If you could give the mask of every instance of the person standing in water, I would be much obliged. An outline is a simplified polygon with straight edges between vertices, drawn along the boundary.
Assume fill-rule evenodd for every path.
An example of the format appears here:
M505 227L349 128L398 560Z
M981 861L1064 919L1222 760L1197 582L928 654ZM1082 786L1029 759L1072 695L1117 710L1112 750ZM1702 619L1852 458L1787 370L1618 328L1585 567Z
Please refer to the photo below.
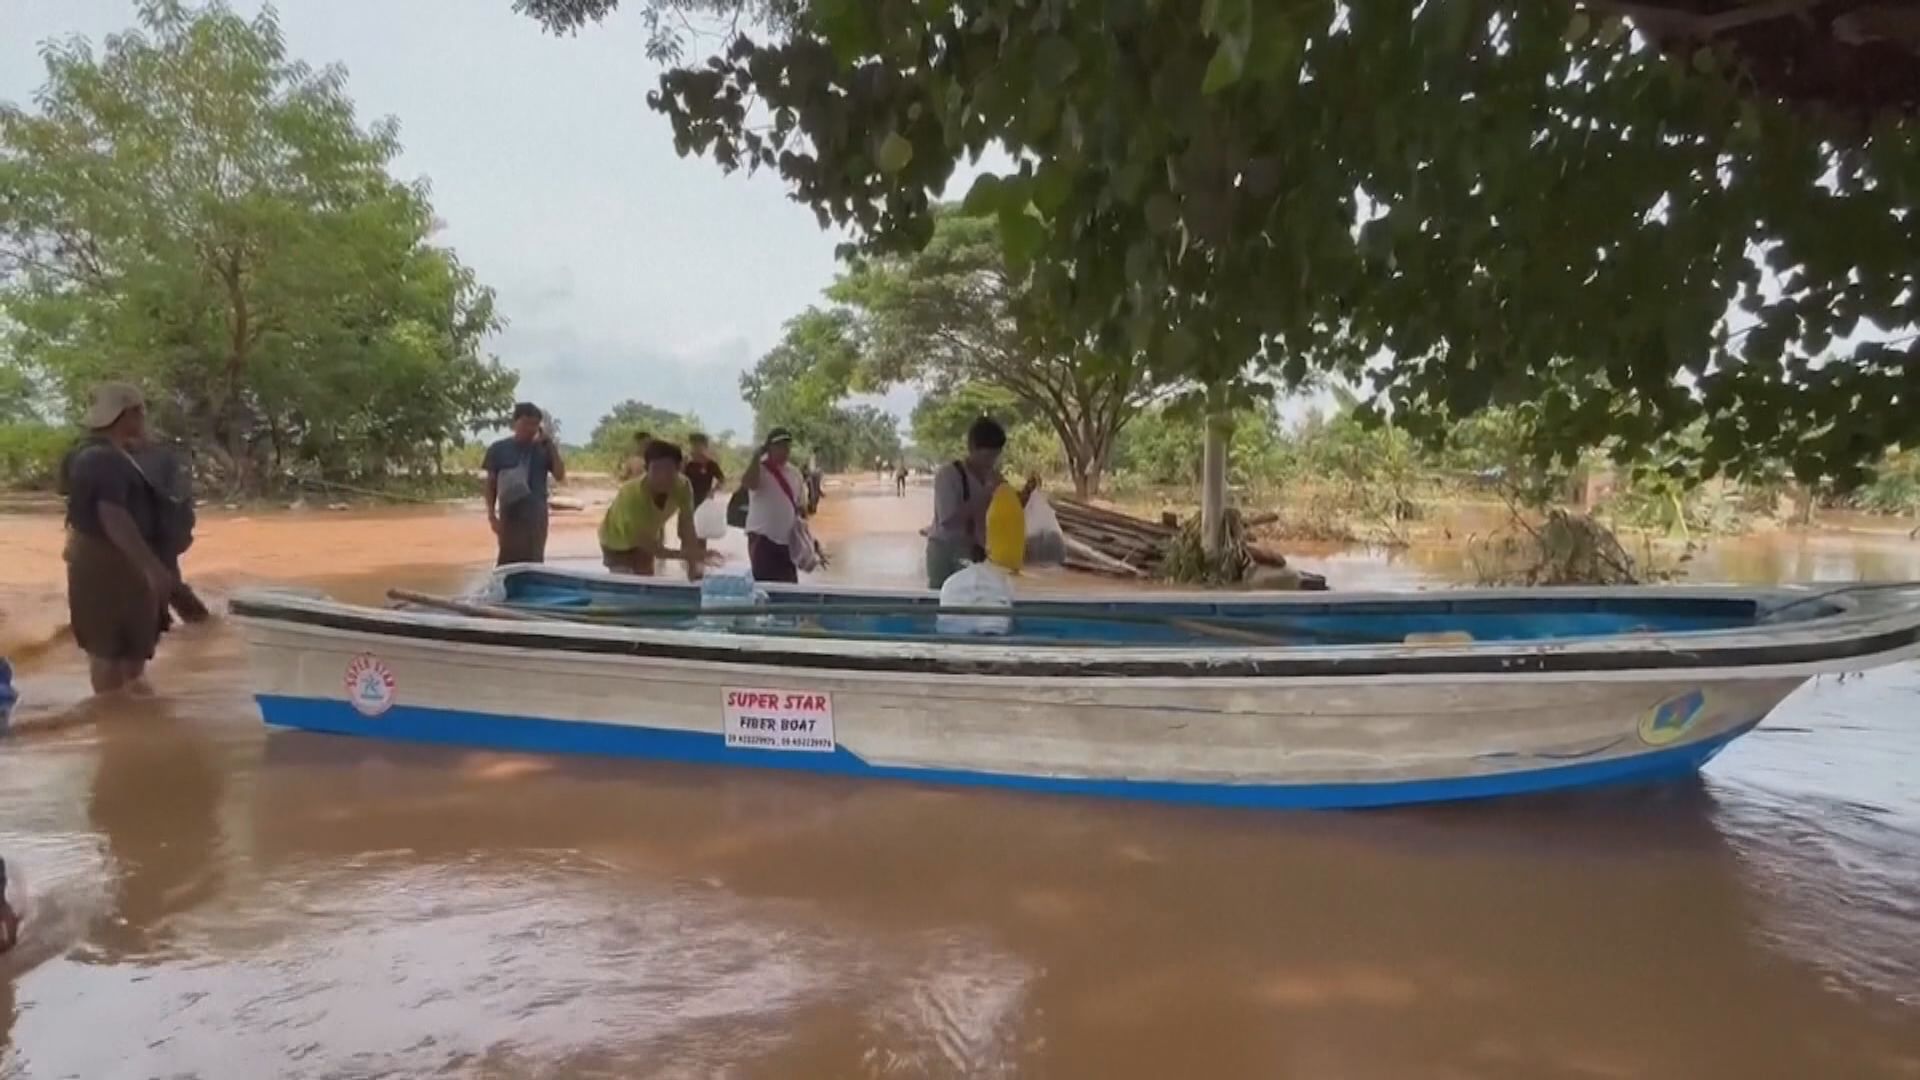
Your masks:
M803 505L805 479L790 460L792 436L786 428L773 428L742 476L742 489L748 492L748 509L745 526L753 578L761 582L797 583L799 573L788 547L797 520L804 514Z
M823 495L824 473L819 469L817 458L812 458L803 471L807 489L806 514L810 518L816 515Z
M689 456L682 469L684 477L690 482L695 507L703 504L715 493L724 489L726 478L722 467L711 455L710 440L704 433L693 433L688 438Z
M106 383L96 389L83 419L90 436L73 455L66 471L68 596L70 623L75 640L88 655L92 688L98 694L142 688L146 664L152 659L167 620L166 607L178 581L165 562L161 524L161 497L130 454L147 438L145 401L138 388L126 383Z
M211 612L183 577L179 560L192 545L196 519L190 469L184 466L173 446L154 436L150 428L147 437L129 452L158 500L156 550L176 582L166 605L186 623L198 623L211 619ZM65 455L58 470L57 491L64 499L70 492L74 461L93 440L84 438ZM162 631L171 628L163 607Z
M907 466L903 463L896 467L895 474L896 496L904 498L907 492L909 473Z
M18 943L21 918L11 901L9 893L10 883L5 860L0 858L0 954L8 952Z
M512 416L512 434L490 445L482 462L487 476L485 495L489 524L498 539L497 565L543 562L549 527L548 479L564 482L567 471L558 448L548 432L543 411L529 401L516 404Z
M938 590L967 562L985 562L986 515L995 491L1006 481L998 466L1006 443L1006 432L999 423L983 415L972 424L967 434L967 456L939 469L935 476L933 521L927 531L926 558L928 588ZM1039 485L1038 476L1032 476L1018 495L1023 507Z
M6 861L0 857L0 954L7 952L17 943L21 917L11 901L10 884ZM4 657L0 657L0 734L5 733L9 726L12 710L17 699L17 695L11 684L12 670L9 661Z
M628 455L624 461L618 478L622 482L641 478L647 469L645 456L648 446L655 440L651 432L643 430L634 434Z
M706 548L693 527L693 514L697 502L690 479L682 473L682 453L676 445L655 439L648 447L646 470L642 477L625 482L608 507L598 534L605 566L610 572L654 576L659 560L670 559L684 561L688 580L700 581L706 562ZM680 548L666 547L665 531L668 518L677 519Z

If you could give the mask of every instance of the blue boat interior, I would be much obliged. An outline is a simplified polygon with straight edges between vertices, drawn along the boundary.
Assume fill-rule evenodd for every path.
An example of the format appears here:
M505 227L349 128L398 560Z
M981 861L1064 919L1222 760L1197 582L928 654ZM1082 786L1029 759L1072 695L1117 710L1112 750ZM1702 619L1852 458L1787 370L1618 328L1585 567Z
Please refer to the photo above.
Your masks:
M1832 601L1790 603L1772 617L1760 599L1734 596L1600 597L1543 593L1537 596L1449 598L1444 592L1385 600L1269 603L1156 598L1083 600L1053 597L1015 602L1010 633L992 635L994 643L1077 644L1220 648L1227 639L1242 644L1325 645L1405 642L1410 635L1468 635L1477 642L1509 642L1602 637L1632 633L1678 634L1741 629L1774 622L1799 622L1833 614L1841 608ZM772 620L702 620L699 591L683 583L636 580L595 581L530 569L509 573L503 581L507 605L533 613L622 625L687 629L736 629L744 633L788 632L855 640L965 640L965 635L941 632L937 596L785 591L775 594L768 607ZM860 609L837 614L835 607Z

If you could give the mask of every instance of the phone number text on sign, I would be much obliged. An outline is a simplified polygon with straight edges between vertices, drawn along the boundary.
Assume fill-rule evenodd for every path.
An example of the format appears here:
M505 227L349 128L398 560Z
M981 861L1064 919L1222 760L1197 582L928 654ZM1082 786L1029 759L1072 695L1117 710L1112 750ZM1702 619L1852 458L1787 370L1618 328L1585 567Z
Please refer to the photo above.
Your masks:
M790 751L833 752L835 744L831 695L825 693L777 690L727 689L725 693L724 731L726 747L733 748Z

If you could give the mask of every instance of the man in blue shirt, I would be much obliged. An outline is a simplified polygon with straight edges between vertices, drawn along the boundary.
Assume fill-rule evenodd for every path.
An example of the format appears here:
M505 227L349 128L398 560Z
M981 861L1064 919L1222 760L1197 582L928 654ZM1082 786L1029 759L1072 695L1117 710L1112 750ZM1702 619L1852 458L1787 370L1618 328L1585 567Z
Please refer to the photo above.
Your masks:
M528 401L515 405L512 416L512 434L490 445L482 462L486 475L486 504L490 526L498 538L498 565L543 562L548 530L548 476L563 482L567 473L557 445L546 430L544 412Z

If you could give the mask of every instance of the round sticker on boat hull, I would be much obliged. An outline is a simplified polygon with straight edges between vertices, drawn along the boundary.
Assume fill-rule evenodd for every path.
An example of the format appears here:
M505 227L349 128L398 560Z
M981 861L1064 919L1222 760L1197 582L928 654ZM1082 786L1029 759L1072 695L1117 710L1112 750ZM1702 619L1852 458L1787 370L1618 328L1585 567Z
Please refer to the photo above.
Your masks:
M389 666L378 658L369 654L362 654L353 658L347 666L344 681L347 697L355 710L366 716L379 716L390 709L395 700L396 680Z
M1704 691L1696 689L1663 702L1647 712L1639 722L1639 738L1650 746L1663 746L1677 741L1690 730L1705 711L1706 700Z

